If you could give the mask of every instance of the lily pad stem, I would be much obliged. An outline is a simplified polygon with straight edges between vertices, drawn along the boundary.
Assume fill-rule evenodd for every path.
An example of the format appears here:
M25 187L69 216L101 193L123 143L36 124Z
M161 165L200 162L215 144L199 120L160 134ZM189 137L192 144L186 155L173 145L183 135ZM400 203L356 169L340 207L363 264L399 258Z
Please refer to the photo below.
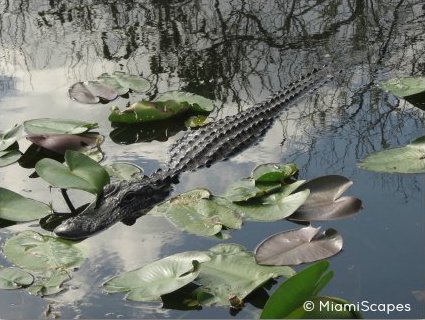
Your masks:
M61 188L61 192L64 199L66 203L72 214L76 214L76 212L75 208L72 203L67 193L67 189Z

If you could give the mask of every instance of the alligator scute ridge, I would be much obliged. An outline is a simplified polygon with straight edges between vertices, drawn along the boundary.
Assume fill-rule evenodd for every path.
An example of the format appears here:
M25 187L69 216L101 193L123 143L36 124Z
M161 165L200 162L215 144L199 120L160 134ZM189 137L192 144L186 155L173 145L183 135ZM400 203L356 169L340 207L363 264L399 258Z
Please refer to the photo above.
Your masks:
M79 239L88 237L109 227L119 221L126 219L136 219L149 211L152 207L166 199L172 190L172 184L177 181L180 173L204 166L208 166L216 161L225 159L258 141L272 124L277 114L288 108L295 101L308 91L317 89L332 78L326 65L302 76L262 103L249 108L243 112L227 117L198 129L189 131L170 148L170 157L166 170L158 170L151 175L128 181L113 182L105 186L102 192L98 196L97 201L91 204L81 213L64 221L53 231L60 237L71 239Z

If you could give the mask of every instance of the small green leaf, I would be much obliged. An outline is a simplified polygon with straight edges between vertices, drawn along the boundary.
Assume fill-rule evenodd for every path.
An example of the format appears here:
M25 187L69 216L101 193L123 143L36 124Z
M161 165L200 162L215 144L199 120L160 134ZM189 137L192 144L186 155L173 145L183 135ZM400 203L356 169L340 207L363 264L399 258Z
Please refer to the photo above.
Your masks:
M45 204L22 196L14 192L4 188L0 188L0 218L12 221L21 222L30 221L38 219L43 217L49 214L51 210L49 206Z
M413 141L409 144L403 147L389 149L371 154L364 158L358 165L362 169L379 172L396 173L421 173L425 172L425 136Z
M399 78L391 79L386 81L382 81L380 84L381 88L392 93L393 94L399 97L406 97L414 95L425 91L425 77L407 77L403 78Z
M162 295L172 292L186 285L194 280L199 274L199 263L209 260L209 256L206 253L194 251L176 254L151 263L141 268L128 272L122 274L107 281L103 286L105 291L109 293L124 292L129 292L126 297L128 300L141 301L158 301Z
M67 281L71 279L70 274L65 270L56 270L50 271L50 270L44 274L40 277L38 277L32 286L27 289L31 294L35 295L44 296L53 295L63 291L62 284Z
M89 157L76 151L67 150L65 154L65 159L67 166L55 160L49 159L43 159L38 162L35 167L37 174L52 185L59 188L74 189L84 190L85 191L96 194L100 192L105 185L109 183L109 176L106 170L100 165Z
M6 241L4 246L3 251L8 260L14 264L24 269L34 272L45 272L54 269L70 269L79 267L85 259L83 253L73 242L42 234L32 231L24 231L13 236Z
M263 164L258 166L253 170L252 175L256 182L280 182L287 178L291 177L298 172L297 166L293 163L287 164L283 164L272 163L268 164Z
M142 168L130 163L113 163L104 167L110 176L118 179L119 180L131 180L134 176L135 175L139 175L143 174L143 170Z
M0 289L16 289L28 286L32 284L34 280L33 276L29 273L21 269L17 268L4 268L0 267Z
M189 118L185 121L185 126L189 128L196 128L201 127L211 122L209 120L208 122L208 117L203 115L199 115L197 116L193 116Z
M322 289L326 283L320 280L324 277L326 277L327 281L330 281L332 276L328 276L328 274L333 272L327 272L330 263L326 261L322 261L312 265L293 276L280 285L278 289L270 296L261 314L261 319L282 319L287 317L294 311L303 306L304 302L313 298L318 294L317 289L319 285Z
M169 91L171 92L166 92L157 97L154 101L164 101L173 100L180 103L185 103L189 104L192 111L197 112L211 112L214 108L214 102L211 100L201 96L192 93L177 91Z
M82 121L61 119L42 118L40 119L35 119L24 122L24 127L26 132L31 135L41 135L64 134L79 134L98 127L97 123L90 123Z

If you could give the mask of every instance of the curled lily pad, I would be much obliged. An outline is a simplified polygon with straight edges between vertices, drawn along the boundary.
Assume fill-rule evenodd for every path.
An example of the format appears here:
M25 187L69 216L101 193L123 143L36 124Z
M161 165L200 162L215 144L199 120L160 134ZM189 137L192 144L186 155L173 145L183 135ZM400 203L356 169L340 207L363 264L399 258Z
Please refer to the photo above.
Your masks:
M87 131L98 127L98 123L90 123L82 121L74 120L62 119L42 118L40 119L36 119L25 121L24 124L25 131L30 135L42 135L65 134L79 134L83 133Z
M28 286L32 284L34 280L33 276L29 273L19 268L4 268L0 267L0 289L16 289Z
M10 150L10 147L14 145L22 136L22 125L15 125L14 127L3 132L0 132L0 151L3 151L7 149ZM11 148L14 149L18 149L16 148Z
M259 244L255 251L255 255L257 263L267 265L295 265L303 263L311 262L327 258L336 254L342 249L343 241L341 236L335 229L329 229L323 233L319 233L320 229L309 226L299 229L287 231L275 234L269 237Z
M170 91L162 94L157 97L154 101L160 101L164 102L170 100L175 101L179 103L187 103L192 111L197 112L211 112L214 108L214 102L211 100L201 96L192 93L179 91Z
M103 286L105 291L109 293L124 292L128 292L126 299L137 301L158 301L162 295L172 292L183 287L194 280L198 276L200 271L200 267L199 263L204 262L210 259L208 255L203 252L194 251L176 254L162 259L135 270L121 274L107 281Z
M85 191L96 194L100 192L105 185L109 183L109 176L106 170L94 160L87 156L76 151L67 150L65 154L65 161L67 165L65 165L53 159L43 159L38 162L35 167L37 174L52 185L59 188L84 190Z
M409 144L403 147L389 149L374 153L369 155L359 163L359 167L366 170L391 173L421 173L425 172L425 135L413 141Z
M181 103L171 100L161 101L156 102L142 101L133 104L127 108L121 111L116 107L113 108L109 117L109 121L116 123L141 123L157 121L168 119L187 112L189 111L189 105L186 103Z
M310 195L305 202L294 214L290 216L290 220L305 221L314 221L333 220L347 217L359 212L362 206L361 200L357 198L349 196L340 196L354 183L345 177L337 175L327 175L310 180L297 189L297 191L310 190Z
M43 217L49 214L51 210L49 206L45 204L22 196L8 189L0 188L0 218L11 221L22 222L35 220Z
M104 138L103 136L96 133L86 133L84 134L76 135L72 134L38 135L28 135L26 138L33 143L44 148L55 152L59 154L65 154L65 150L72 150L79 151L89 149L95 147L99 145L103 142Z
M283 164L271 163L269 164L263 164L258 166L253 170L252 175L256 182L264 183L265 182L279 182L296 174L298 170L297 166L293 163L287 164Z

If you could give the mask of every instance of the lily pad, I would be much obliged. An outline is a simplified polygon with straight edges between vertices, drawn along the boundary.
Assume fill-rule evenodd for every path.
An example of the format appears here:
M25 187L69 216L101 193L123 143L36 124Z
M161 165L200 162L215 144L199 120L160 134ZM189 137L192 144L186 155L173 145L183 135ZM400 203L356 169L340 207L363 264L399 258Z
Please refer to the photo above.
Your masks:
M119 93L114 89L98 81L87 81L85 82L78 82L74 84L69 88L68 93L71 99L81 103L90 104L94 104L98 103L102 100L106 101L110 101L116 99Z
M72 189L77 189L86 191L95 194L99 193L105 185L109 183L109 176L106 170L100 165L89 157L76 151L67 150L65 154L66 165L52 159L43 159L38 162L35 167L37 174L52 185L59 188Z
M58 293L64 290L63 286L62 288L63 283L71 279L70 274L65 270L49 270L48 272L37 278L32 286L28 288L29 292L34 295L44 296L53 295Z
M194 251L192 252L186 252L173 255L154 262L143 267L129 272L124 273L107 281L103 286L105 291L109 293L124 292L129 292L125 299L137 301L158 301L162 295L172 292L186 285L191 282L198 276L200 271L199 267L199 263L204 262L210 259L206 253Z
M425 135L413 141L409 144L403 147L389 149L374 153L369 155L358 164L361 169L379 172L396 173L425 173Z
M113 108L109 117L109 121L116 123L146 123L168 119L180 115L189 111L189 105L186 103L182 103L171 100L161 101L156 102L142 101L133 104L127 108L121 111L116 107Z
M313 179L307 182L295 191L310 190L310 195L304 203L294 214L290 216L290 220L305 221L319 221L340 219L350 216L359 212L362 206L362 202L357 198L349 196L340 196L354 183L345 177L337 175L328 175Z
M211 122L207 116L201 115L197 115L199 116L192 116L188 118L185 122L185 126L189 128L196 128L204 126Z
M78 135L72 134L65 134L43 135L28 135L26 138L33 143L44 148L55 152L59 154L65 154L65 150L71 150L80 151L90 149L94 147L98 146L103 142L104 138L103 136L96 133L87 133Z
M8 189L0 188L0 218L12 221L21 222L30 221L38 219L43 217L49 214L51 210L49 206L41 202L36 201L22 196Z
M30 135L42 135L65 134L79 134L83 133L87 131L98 127L98 123L90 123L82 121L62 119L43 118L39 119L36 119L25 121L24 124L25 131Z
M7 151L0 151L0 167L4 167L14 163L20 159L22 155L20 151L16 150L9 150L11 151L5 150Z
M253 170L252 175L256 182L280 182L294 175L298 172L298 168L294 163L286 164L271 163L269 164L263 164L258 166Z
M53 269L70 269L79 267L85 259L83 253L73 242L42 234L32 231L24 231L13 236L6 241L4 246L3 251L8 260L14 264L26 270L38 272L46 272Z
M15 125L13 128L9 129L4 132L0 132L0 151L3 151L10 148L13 145L22 137L22 126L20 125ZM19 149L17 148L12 148L15 149Z
M307 199L309 195L309 190L304 190L299 192L293 193L304 181L300 180L290 184L282 186L279 192L278 192L258 198L251 199L247 201L234 203L230 202L225 205L241 214L246 218L250 220L263 221L274 221L283 219L293 214Z
M34 280L33 276L29 273L19 268L4 268L0 267L0 289L16 289L28 286L32 284Z
M304 302L316 296L323 287L332 279L333 273L332 271L327 271L330 262L325 261L321 261L306 268L290 278L280 285L278 289L270 296L260 316L261 319L282 319L287 317L295 310L303 306Z
M210 260L206 261L201 264L201 271L195 282L201 287L196 290L199 302L203 305L234 305L236 301L242 301L250 293L261 286L269 280L281 276L290 277L294 275L294 271L288 266L280 267L261 266L256 263L253 254L245 250L242 246L233 244L221 244L210 249Z
M122 162L123 163L116 162L118 163L113 163L104 167L110 176L115 178L119 180L129 180L133 179L136 174L138 176L143 174L144 170L140 167L130 163L126 163Z
M425 77L405 77L403 78L399 78L391 79L386 81L382 81L380 84L381 88L392 93L393 94L399 97L406 97L421 93L421 92L425 92Z
M175 101L179 103L187 103L192 111L197 112L211 112L214 108L214 102L207 98L192 93L179 91L170 91L162 94L157 97L154 101L160 101L164 102L170 100Z
M140 93L145 92L149 90L151 86L150 82L146 79L138 75L130 75L119 71L115 71L112 75L106 76L105 74L101 75L98 79L106 85L111 86L112 83L111 79L114 78L117 83L119 84L120 88L117 88L114 83L112 86L120 92L120 96L125 89L124 95L131 89L132 91Z
M297 265L303 263L311 262L327 258L336 254L342 249L343 241L341 236L335 229L329 229L323 233L319 233L320 229L309 226L299 229L287 231L275 234L262 241L255 250L256 259L257 263L264 265Z

